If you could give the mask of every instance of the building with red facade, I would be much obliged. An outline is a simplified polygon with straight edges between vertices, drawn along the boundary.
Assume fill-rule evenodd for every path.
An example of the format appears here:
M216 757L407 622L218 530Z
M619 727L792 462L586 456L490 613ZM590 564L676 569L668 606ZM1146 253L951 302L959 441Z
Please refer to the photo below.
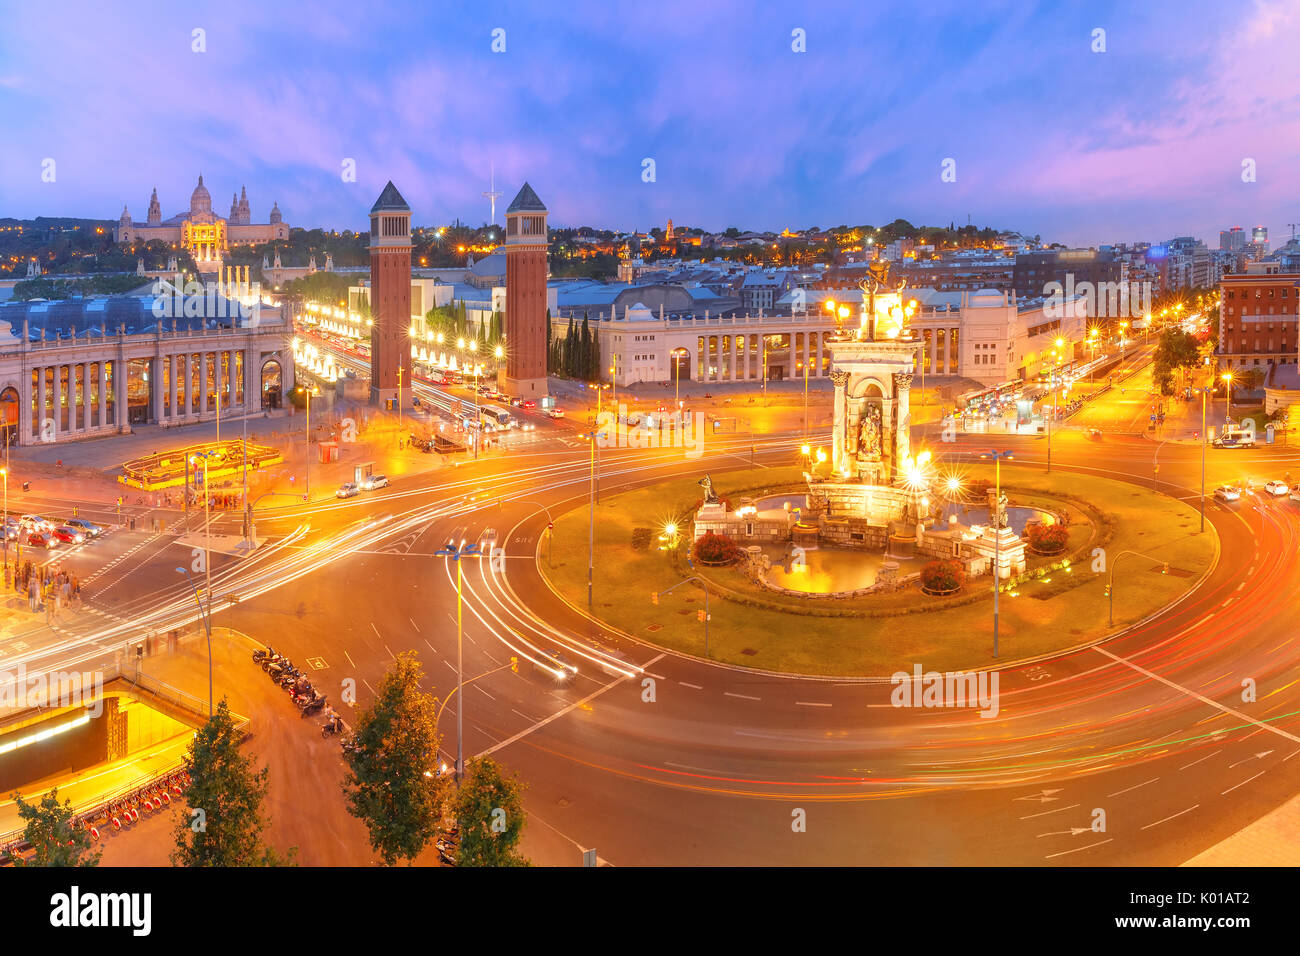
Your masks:
M547 210L529 184L525 183L506 211L506 270L505 363L498 376L499 388L509 396L528 398L539 401L548 392L546 326L548 262Z
M1300 326L1300 273L1263 275L1239 274L1224 276L1220 282L1221 301L1218 354L1225 368L1260 367L1267 373L1269 365L1296 364Z
M408 336L411 320L411 264L410 207L390 180L369 212L371 225L369 244L371 263L370 304L373 322L371 329L371 403L386 407L411 404L411 354Z

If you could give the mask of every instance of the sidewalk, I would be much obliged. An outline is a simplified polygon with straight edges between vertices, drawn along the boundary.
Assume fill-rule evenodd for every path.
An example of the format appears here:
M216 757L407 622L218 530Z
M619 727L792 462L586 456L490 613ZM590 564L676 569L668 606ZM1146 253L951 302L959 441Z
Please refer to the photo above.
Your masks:
M1247 827L1187 861L1181 865L1190 867L1255 866L1300 867L1300 796L1297 796Z

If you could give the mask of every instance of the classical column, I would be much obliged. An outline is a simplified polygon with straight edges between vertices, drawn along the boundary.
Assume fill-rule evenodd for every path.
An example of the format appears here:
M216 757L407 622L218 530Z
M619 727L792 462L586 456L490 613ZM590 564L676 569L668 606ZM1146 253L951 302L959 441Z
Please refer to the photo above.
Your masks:
M32 369L27 369L21 380L21 404L19 420L19 444L25 445L30 443L33 433L33 406L34 402Z
M177 400L177 357L173 354L165 357L168 373L168 384L167 388L168 400L168 415L170 421L175 421L178 411Z
M154 423L161 424L164 419L163 403L164 391L163 357L156 355L150 360L150 402L152 410L152 418Z
M894 378L896 400L896 418L895 439L896 453L895 462L899 462L910 456L910 388L913 377L912 373L896 372Z
M91 375L91 362L82 362L82 394L83 416L83 428L88 431L93 427Z
M66 389L62 380L62 365L56 365L52 367L53 379L53 391L52 414L55 425L55 436L63 428L62 419L63 410L66 400Z
M107 366L105 361L101 359L98 363L98 387L97 392L99 423L101 428L107 425Z
M35 433L39 441L43 441L45 436L44 432L48 398L47 393L47 367L41 366L36 369L39 385L39 401L35 424Z
M845 476L848 472L847 463L845 459L846 452L845 435L847 424L846 388L850 373L844 370L835 370L830 373L834 387L833 414L833 432L832 464L837 478Z
M115 408L115 422L119 432L129 427L129 401L128 394L129 362L124 359L115 359L113 363L113 369Z

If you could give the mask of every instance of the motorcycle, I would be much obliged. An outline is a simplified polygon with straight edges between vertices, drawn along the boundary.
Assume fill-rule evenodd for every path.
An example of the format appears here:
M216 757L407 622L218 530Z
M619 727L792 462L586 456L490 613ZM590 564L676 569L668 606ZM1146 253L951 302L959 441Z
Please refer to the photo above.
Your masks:
M339 715L334 714L322 725L322 737L341 734L343 730L343 720Z
M323 700L325 695L321 694L312 688L310 688L300 693L292 693L291 698L295 705L301 707L319 698Z
M301 712L301 716L305 717L317 713L325 706L327 699L327 695L320 694L311 700L300 706Z
M276 655L273 648L268 647L264 649L258 647L252 654L252 659L254 663L260 664L268 658L274 658Z

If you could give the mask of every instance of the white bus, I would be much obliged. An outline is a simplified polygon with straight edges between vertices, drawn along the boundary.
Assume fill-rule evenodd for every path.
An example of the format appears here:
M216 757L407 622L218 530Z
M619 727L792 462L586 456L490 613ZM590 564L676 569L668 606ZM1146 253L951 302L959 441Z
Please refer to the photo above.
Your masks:
M509 410L495 405L485 404L480 407L480 419L487 430L503 430L515 427L516 422Z

